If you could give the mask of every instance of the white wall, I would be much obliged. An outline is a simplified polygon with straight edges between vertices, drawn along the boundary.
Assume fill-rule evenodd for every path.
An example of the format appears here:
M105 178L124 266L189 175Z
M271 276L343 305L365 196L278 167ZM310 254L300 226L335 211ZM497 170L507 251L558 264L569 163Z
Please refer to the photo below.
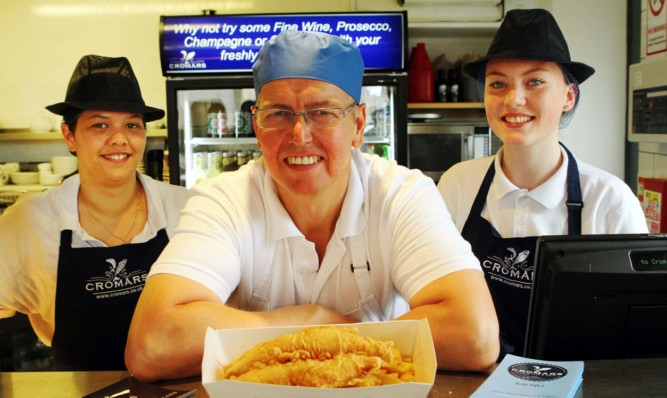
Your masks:
M568 42L571 56L573 60L585 63L595 68L596 73L581 85L581 100L577 113L569 127L561 131L562 142L580 159L595 166L600 167L622 178L624 177L626 124L627 30L627 5L625 0L555 0L551 10Z
M161 73L159 58L159 15L195 15L206 9L214 9L219 14L271 12L290 12L347 10L349 0L308 1L298 0L228 0L206 1L184 0L0 0L0 125L0 129L15 129L28 128L32 118L43 111L44 106L64 100L68 81L78 60L85 54L128 57L139 80L144 99L149 105L166 108L165 79ZM56 122L58 118L54 115L52 119Z
M140 82L144 98L149 105L166 108L165 79L160 73L158 35L159 15L199 14L202 9L215 9L219 14L228 13L344 11L367 8L369 3L376 10L399 10L396 0L329 0L325 2L293 0L228 0L206 1L162 0L0 0L0 84L0 129L15 129L28 128L31 119L43 111L44 106L63 100L68 82L74 67L81 56L90 53L111 56L128 56ZM563 131L563 142L582 160L604 169L622 178L624 170L626 59L626 0L556 0L551 8L568 41L573 59L590 64L598 71L582 85L582 100L572 125ZM514 1L514 3L535 4L541 0ZM49 114L55 124L57 117Z

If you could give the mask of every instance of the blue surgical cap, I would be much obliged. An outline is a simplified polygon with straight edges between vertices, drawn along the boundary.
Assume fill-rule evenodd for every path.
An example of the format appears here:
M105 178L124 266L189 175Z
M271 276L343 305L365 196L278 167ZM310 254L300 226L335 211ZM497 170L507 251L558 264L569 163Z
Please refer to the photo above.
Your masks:
M261 49L253 66L254 87L257 95L264 84L273 80L289 78L313 79L330 83L339 87L351 96L358 104L360 100L364 67L363 60L358 48L348 41L340 37L319 32L308 32L292 30L287 30L271 38Z

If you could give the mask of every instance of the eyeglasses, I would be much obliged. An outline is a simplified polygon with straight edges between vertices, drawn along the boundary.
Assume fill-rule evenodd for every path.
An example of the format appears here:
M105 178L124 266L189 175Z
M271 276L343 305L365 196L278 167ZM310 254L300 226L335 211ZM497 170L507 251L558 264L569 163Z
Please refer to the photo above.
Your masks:
M310 109L304 112L294 112L289 110L279 109L268 109L256 110L253 114L256 118L257 123L260 128L271 129L285 129L290 127L294 120L295 116L303 115L307 124L312 128L320 129L331 128L339 126L348 113L357 105L355 103L346 109L340 108L322 108Z

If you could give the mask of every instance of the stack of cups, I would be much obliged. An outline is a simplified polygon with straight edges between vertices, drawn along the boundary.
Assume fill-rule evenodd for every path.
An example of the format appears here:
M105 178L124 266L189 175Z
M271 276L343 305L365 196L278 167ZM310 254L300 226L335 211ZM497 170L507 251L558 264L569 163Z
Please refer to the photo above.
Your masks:
M53 156L52 159L53 173L58 174L68 175L74 173L78 169L78 165L77 158L73 156Z
M17 162L9 162L4 164L0 164L0 186L9 183L9 178L11 174L20 171L20 164Z
M9 173L6 173L2 167L0 167L0 186L1 186L5 185L8 181L9 177Z

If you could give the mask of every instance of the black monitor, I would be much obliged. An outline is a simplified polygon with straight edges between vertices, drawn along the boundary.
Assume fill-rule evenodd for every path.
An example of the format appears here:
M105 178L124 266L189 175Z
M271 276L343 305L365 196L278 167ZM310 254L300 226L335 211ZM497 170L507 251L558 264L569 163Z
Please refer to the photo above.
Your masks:
M626 234L622 235L592 235L546 236L538 238L524 353L525 357L548 360L572 360L628 358L667 357L667 234Z

